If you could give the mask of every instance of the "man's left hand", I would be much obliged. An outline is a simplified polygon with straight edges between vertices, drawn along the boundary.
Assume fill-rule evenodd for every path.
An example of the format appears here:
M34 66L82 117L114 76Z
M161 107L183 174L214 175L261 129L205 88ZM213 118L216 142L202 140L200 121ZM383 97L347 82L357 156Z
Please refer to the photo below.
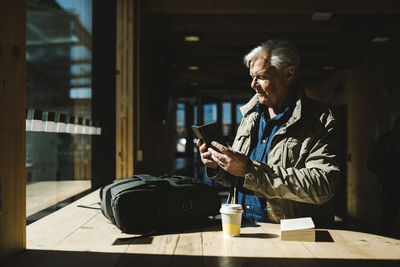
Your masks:
M244 154L234 151L223 145L219 143L214 141L214 142L210 143L216 148L222 152L220 153L211 148L207 148L211 152L211 156L214 161L217 162L220 167L229 173L235 176L244 177L246 172L246 168L248 163L248 158Z

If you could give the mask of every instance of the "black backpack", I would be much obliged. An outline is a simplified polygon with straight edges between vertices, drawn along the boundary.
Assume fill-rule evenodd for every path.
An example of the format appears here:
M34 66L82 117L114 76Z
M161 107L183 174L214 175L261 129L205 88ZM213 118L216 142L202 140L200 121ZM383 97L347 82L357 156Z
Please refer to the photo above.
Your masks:
M141 234L152 233L163 230L173 229L193 225L199 226L207 220L209 216L218 215L221 204L220 200L214 189L197 179L184 176L175 176L167 175L159 177L146 174L139 174L126 179L116 180L111 184L103 187L100 192L102 214L118 227L123 232L130 234Z

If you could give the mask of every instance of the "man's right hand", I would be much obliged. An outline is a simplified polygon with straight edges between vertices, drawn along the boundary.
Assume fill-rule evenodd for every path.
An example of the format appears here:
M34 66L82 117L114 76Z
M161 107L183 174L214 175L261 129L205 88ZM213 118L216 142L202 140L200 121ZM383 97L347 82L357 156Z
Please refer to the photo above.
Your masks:
M217 169L219 167L218 163L214 161L211 157L211 152L209 152L206 143L201 142L201 139L198 139L196 144L197 144L198 147L200 152L201 159L204 165L208 167L213 169Z

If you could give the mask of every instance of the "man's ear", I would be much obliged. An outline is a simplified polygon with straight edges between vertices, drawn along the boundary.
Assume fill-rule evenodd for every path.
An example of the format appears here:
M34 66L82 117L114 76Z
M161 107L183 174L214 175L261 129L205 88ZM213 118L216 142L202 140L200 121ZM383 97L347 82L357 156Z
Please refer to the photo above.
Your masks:
M295 67L294 66L291 66L287 67L287 68L285 72L285 79L287 84L289 84L293 82L294 78L295 71Z

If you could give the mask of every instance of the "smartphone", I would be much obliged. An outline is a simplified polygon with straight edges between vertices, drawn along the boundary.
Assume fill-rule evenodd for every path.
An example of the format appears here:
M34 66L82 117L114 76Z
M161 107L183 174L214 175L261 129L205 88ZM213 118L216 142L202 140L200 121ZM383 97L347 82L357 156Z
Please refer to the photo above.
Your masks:
M222 139L221 130L217 123L213 122L214 123L210 123L199 126L197 125L193 125L191 126L193 131L197 137L198 138L202 140L206 143L207 147L210 147L215 150L219 152L220 152L218 149L211 145L211 141L216 141L222 144L221 141Z

